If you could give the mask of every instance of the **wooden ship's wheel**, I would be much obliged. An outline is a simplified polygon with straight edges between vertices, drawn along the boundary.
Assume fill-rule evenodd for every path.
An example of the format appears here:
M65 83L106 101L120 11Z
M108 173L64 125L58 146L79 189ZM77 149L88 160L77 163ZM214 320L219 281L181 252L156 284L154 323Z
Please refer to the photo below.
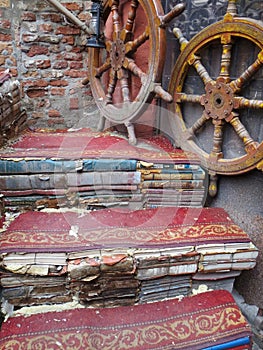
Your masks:
M183 4L176 5L169 14L164 15L160 0L133 0L129 1L109 0L103 3L103 17L105 29L105 49L89 47L89 81L94 99L99 109L101 117L99 129L104 127L105 118L114 123L127 125L130 143L135 144L136 138L134 133L133 122L140 117L156 94L166 101L171 102L172 98L167 92L163 90L160 84L165 57L166 46L165 25L182 12L184 8ZM142 52L147 52L146 58Z
M203 166L208 169L212 179L216 179L216 174L232 175L244 173L256 167L262 170L263 164L263 143L259 136L262 119L263 104L262 95L257 99L257 90L262 91L263 43L263 22L237 17L236 1L230 0L228 4L227 12L223 19L205 28L188 42L177 27L173 31L181 46L181 52L173 70L168 91L173 97L175 103L168 105L171 125L176 142L181 148L195 152L200 156ZM210 190L211 195L215 194L216 190L213 181Z

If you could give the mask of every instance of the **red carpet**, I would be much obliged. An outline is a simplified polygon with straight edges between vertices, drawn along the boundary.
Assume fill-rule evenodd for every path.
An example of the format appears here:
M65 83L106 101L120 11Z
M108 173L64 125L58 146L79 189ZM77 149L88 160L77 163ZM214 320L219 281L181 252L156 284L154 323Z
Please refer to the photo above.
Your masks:
M27 350L34 349L49 350L53 349L74 350L82 349L89 350L114 350L131 349L136 350L159 349L180 349L195 350L243 339L250 336L250 328L236 305L230 293L223 291L213 291L186 298L180 301L173 300L130 307L126 307L99 309L82 309L34 315L29 317L20 316L11 318L4 323L0 335L0 350L6 349ZM222 349L236 349L230 342L228 347ZM250 349L249 345L238 347L238 349Z
M131 146L126 139L111 133L107 132L98 133L94 132L89 129L82 129L75 131L59 131L53 132L41 131L27 132L21 136L19 141L14 142L13 145L4 150L1 150L0 155L1 158L25 158L52 157L66 159L93 158L112 158L119 159L124 157L127 159L135 159L148 161L163 162L167 161L177 163L184 163L188 161L192 163L199 163L197 156L174 148L166 138L161 136L152 137L148 139L139 140L138 146Z
M1 235L0 239L1 245L0 252L33 252L48 251L52 252L59 251L70 252L86 249L118 247L163 247L205 244L250 242L248 235L228 217L227 213L221 208L161 208L154 209L131 211L123 209L93 211L82 215L72 212L61 213L57 212L27 212L20 215ZM77 235L70 235L69 232L72 227L77 227Z

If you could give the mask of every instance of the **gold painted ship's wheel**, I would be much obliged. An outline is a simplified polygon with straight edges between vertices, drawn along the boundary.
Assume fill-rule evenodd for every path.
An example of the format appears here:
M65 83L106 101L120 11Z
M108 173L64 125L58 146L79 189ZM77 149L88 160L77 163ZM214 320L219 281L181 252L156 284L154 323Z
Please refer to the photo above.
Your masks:
M105 49L89 48L89 80L93 96L102 116L102 123L107 119L115 124L124 123L128 129L130 143L136 143L132 122L139 118L153 98L157 94L166 101L172 101L171 96L163 90L160 84L165 57L166 44L165 25L173 18L179 15L185 7L181 4L177 5L169 14L164 15L160 0L133 0L129 1L109 0L104 2L103 11L105 30Z
M263 169L263 152L262 127L263 99L262 94L263 68L263 26L262 22L237 17L235 1L230 0L227 12L223 20L211 25L200 32L188 42L177 27L173 30L181 46L181 52L173 70L168 91L173 97L174 103L169 106L170 114L170 120L176 142L182 148L197 153L200 157L203 165L212 175L221 174L231 175L244 173L256 167Z

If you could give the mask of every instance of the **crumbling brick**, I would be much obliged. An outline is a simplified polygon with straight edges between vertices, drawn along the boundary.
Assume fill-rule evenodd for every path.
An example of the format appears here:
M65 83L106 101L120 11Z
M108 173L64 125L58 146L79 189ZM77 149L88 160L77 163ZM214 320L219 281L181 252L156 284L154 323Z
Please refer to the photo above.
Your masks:
M22 12L21 19L23 21L36 21L36 14L32 12L24 12L23 14Z
M63 88L52 88L51 90L51 94L54 95L64 96L65 94L65 89Z
M28 97L33 98L41 97L45 96L47 92L46 91L45 89L31 89L27 91L27 93Z
M48 116L52 118L57 118L61 117L61 114L58 110L52 109L51 108L48 112Z
M68 86L68 82L65 80L54 80L50 82L50 85L53 86L58 86L56 87L64 86Z
M80 33L80 29L76 27L64 26L60 26L62 27L57 28L55 33L58 35L58 34L69 35L79 35Z
M57 70L62 69L66 69L68 66L68 62L66 61L58 61L54 63L53 68L55 69L59 69Z
M87 72L80 71L80 70L71 69L65 72L66 77L67 76L73 78L82 78L87 76Z
M77 98L70 98L70 110L78 109L79 107L79 99Z
M32 46L27 54L29 57L33 57L37 55L47 55L48 53L48 48L43 46L37 45L33 46Z

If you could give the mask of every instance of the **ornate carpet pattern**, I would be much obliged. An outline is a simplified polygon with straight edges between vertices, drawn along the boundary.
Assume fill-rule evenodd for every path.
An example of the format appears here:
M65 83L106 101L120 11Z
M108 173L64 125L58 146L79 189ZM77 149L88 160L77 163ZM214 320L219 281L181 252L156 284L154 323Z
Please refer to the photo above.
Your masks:
M69 311L55 312L33 315L29 317L19 316L8 319L3 325L0 335L0 349L40 349L44 350L59 349L77 350L81 349L100 350L119 350L126 349L141 350L180 349L202 349L208 346L212 349L211 344L216 345L225 343L223 349L235 349L233 345L237 340L242 345L247 344L243 349L249 349L250 328L235 303L230 293L223 291L213 291L178 300L173 300L129 307L98 309L77 309Z
M199 164L200 163L196 155L180 150L175 150L169 141L165 138L161 136L153 137L139 141L137 146L129 145L128 140L115 134L108 132L94 132L89 129L81 129L81 130L48 132L45 130L41 131L27 132L22 135L20 139L5 149L1 150L0 157L4 159L11 158L37 158L42 157L59 159L102 158L112 158L116 159L121 158L125 155L126 159L135 159L147 161L155 161L160 162L169 161L177 162L188 161Z
M123 209L93 211L82 215L74 212L29 212L21 214L7 229L3 231L0 238L1 244L0 252L34 252L43 251L49 252L62 251L69 252L87 249L121 247L127 248L132 247L160 247L213 244L240 243L249 243L250 239L246 233L230 219L227 213L222 208L159 208L153 209L131 211ZM77 229L76 235L70 234L72 227Z

